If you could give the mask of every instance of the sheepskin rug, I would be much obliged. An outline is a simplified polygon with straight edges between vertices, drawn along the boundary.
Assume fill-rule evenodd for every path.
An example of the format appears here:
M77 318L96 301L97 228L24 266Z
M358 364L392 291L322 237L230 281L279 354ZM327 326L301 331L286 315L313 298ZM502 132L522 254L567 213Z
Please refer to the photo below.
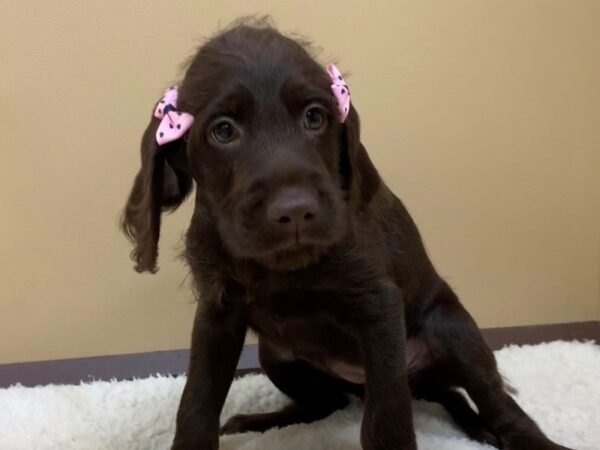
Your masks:
M175 414L185 377L158 377L118 382L94 382L75 386L55 385L31 388L16 386L0 390L0 450L38 449L84 449L97 450L168 449L173 434ZM553 440L577 450L600 449L600 347L591 342L583 343L557 341L535 346L507 347L495 353L503 376L518 390L516 399ZM297 425L260 434L250 433L221 437L222 450L346 450L359 449L359 432L362 408L357 399L346 408L321 421L308 425ZM468 440L451 423L448 415L438 405L420 401L413 403L419 450L470 450L491 448ZM280 408L287 401L263 375L248 375L233 382L222 415L223 421L235 413L264 412Z

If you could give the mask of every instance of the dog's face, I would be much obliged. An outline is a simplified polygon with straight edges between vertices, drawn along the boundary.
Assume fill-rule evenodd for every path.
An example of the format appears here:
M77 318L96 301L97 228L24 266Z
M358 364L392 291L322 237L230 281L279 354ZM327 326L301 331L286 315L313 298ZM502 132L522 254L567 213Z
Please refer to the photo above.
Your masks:
M209 83L214 94L196 113L197 120L189 136L187 151L190 171L217 224L221 236L228 249L237 257L256 259L273 268L292 268L306 264L316 258L343 235L346 212L343 187L343 175L340 170L341 127L331 100L330 79L295 42L279 39L273 45L280 54L274 56L271 49L259 49L260 44L246 41L255 51L253 57L244 56L241 60L220 60L208 70L202 54L195 60L182 87L182 98L202 90ZM209 76L196 76L200 72Z
M215 223L224 244L234 257L255 260L273 269L292 270L315 261L348 232L351 186L359 176L352 168L358 146L358 117L352 109L346 123L340 123L331 95L331 82L324 68L315 62L303 46L269 28L263 29L241 26L218 35L202 47L190 64L180 88L180 108L194 116L194 123L184 139L158 148L152 141L157 125L152 121L142 142L142 160L145 153L154 153L150 184L159 184L154 189L154 202L160 196L159 210L154 206L154 217L162 209L175 207L182 201L194 180L197 187L197 201ZM125 228L138 244L134 256L140 267L144 258L156 259L156 251L139 248L139 217L126 215L144 201L143 187L134 186L125 215ZM151 215L143 224L153 239L159 239ZM143 177L144 163L138 178Z

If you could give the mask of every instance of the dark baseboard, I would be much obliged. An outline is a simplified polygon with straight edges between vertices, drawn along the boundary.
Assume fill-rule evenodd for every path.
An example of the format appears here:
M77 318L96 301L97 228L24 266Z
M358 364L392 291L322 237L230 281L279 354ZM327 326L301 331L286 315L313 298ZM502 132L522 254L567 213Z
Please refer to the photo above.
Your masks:
M171 375L184 373L187 367L189 350L166 351L57 360L8 364L0 365L0 388L19 383L25 386L31 386L51 384L77 384L82 381L142 378L157 374ZM600 343L600 321L575 323L510 327L482 329L482 333L489 346L494 350L510 344L525 345L557 340L594 340ZM238 375L259 370L257 344L245 346L238 365Z
M505 327L482 329L482 333L488 345L493 350L497 350L507 345L524 345L561 340L571 341L575 340L579 341L594 340L600 345L600 321L583 322L558 324Z

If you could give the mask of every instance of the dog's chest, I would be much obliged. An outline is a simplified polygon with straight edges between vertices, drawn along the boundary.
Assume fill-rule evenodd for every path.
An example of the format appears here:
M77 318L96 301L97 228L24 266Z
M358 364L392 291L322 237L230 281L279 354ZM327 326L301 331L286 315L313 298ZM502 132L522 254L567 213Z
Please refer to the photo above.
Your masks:
M260 336L279 348L290 358L308 360L318 365L329 365L329 361L344 361L347 365L359 365L361 360L360 349L356 336L323 307L319 307L318 301L301 295L296 292L289 292L261 298L250 299L247 304L247 312L250 325Z
M319 369L353 383L362 384L365 380L364 360L358 338L353 332L352 327L347 327L318 303L321 299L316 302L312 299L291 292L286 295L268 296L250 299L247 304L247 312L251 328L259 334L260 338L268 341L270 346L278 349L279 358L293 360L302 359ZM420 338L410 338L405 345L406 368L409 374L415 372L428 365L430 357L427 347Z

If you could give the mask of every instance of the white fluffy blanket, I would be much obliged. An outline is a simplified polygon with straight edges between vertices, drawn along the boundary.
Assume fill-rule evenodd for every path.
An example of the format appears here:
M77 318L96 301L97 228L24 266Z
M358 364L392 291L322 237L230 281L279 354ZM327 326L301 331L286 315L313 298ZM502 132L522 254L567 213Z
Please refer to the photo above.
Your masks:
M99 450L168 449L173 434L175 414L185 377L159 377L117 382L97 382L75 386L49 386L30 388L16 386L0 390L0 450L38 449L82 449ZM591 343L554 342L535 346L508 347L495 353L502 373L518 391L517 400L551 438L558 442L578 450L600 449L600 347ZM358 450L361 404L356 402L326 419L309 425L297 425L260 434L252 433L221 437L221 450L319 450ZM414 410L419 449L468 450L491 448L468 440L452 425L446 413L438 405L415 401ZM222 414L222 421L234 413L275 410L287 401L263 375L249 375L234 381Z

